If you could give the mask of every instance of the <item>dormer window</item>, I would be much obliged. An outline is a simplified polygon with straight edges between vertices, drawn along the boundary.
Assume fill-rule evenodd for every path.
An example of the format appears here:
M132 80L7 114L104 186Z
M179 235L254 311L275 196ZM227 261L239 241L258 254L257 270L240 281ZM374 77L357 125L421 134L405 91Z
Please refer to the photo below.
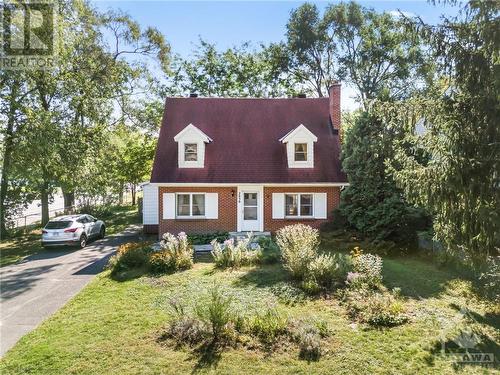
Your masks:
M317 137L302 124L300 124L297 128L293 129L280 139L279 141L286 144L288 164L289 168L314 168L314 143L318 141Z
M188 143L184 144L184 160L187 161L194 161L196 162L198 158L197 146L199 146L195 143Z
M296 143L294 144L295 152L294 157L294 161L299 162L303 161L307 161L307 143Z
M205 150L205 144L213 141L212 139L191 123L189 125L176 135L174 139L178 144L178 168L204 168Z

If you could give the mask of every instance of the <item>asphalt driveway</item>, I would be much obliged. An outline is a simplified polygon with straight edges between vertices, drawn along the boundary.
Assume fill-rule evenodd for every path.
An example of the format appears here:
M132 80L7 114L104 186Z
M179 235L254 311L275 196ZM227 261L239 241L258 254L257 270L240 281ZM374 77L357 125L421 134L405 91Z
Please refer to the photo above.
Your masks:
M138 227L134 226L121 233L98 241L92 242L83 250L56 248L31 256L18 263L0 268L0 356L4 355L21 337L35 328L44 320L53 314L75 295L98 273L103 269L108 259L114 252L120 244L134 240L138 237Z

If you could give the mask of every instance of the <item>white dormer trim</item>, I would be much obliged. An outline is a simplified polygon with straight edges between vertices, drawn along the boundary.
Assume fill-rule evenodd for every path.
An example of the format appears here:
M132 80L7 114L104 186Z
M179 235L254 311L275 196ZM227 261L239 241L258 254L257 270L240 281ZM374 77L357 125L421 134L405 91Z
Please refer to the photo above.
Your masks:
M298 127L290 131L286 135L279 139L280 142L286 144L287 150L288 168L314 168L314 144L319 139L301 123ZM307 161L295 161L295 144L300 144L303 143L307 144Z
M202 131L192 124L189 124L180 132L174 137L174 141L178 143L178 168L204 168L205 150L205 144L214 141ZM197 144L197 161L189 161L185 160L185 144Z

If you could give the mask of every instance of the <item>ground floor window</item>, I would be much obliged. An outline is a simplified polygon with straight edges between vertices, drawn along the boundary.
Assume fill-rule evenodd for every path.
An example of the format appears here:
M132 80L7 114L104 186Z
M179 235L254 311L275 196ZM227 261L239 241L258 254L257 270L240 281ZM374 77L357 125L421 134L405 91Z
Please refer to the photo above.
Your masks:
M205 194L188 193L182 194L177 194L177 217L194 217L205 216Z
M312 217L313 213L313 194L285 194L285 216L290 217Z

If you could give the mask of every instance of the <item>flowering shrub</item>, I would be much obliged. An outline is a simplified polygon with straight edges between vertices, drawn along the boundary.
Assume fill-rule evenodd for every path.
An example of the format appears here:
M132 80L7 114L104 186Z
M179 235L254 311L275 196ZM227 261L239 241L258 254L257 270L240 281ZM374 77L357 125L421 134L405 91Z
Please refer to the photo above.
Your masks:
M353 268L355 272L348 275L346 282L352 287L360 287L377 288L382 283L382 259L378 255L368 254L361 254L353 257Z
M192 268L193 264L193 257L194 251L189 242L185 232L180 232L177 237L170 233L165 233L162 237L162 241L160 242L161 250L152 254L149 261L151 268L153 272L168 272Z
M244 265L256 264L260 261L262 254L260 246L258 244L253 250L251 247L252 236L248 234L248 237L235 243L234 239L228 239L221 244L215 240L211 243L213 249L211 253L214 259L216 266L220 268L227 268L229 267L238 268Z
M343 254L336 254L332 255L328 254L322 254L313 258L308 265L308 271L306 275L306 279L313 279L321 288L330 288L335 283L339 283L344 281L348 273L352 268L352 262L350 257Z
M193 318L189 317L177 317L171 321L165 336L172 338L179 345L195 345L199 343L205 339L210 333L207 326L202 322L198 319Z
M330 334L328 327L324 321L311 322L300 320L291 320L288 329L291 339L299 345L299 357L308 360L318 360L323 352L321 347L322 343L321 339L329 336Z
M312 294L320 292L321 290L328 289L337 284L344 282L348 272L352 270L352 264L351 257L343 254L318 254L317 250L319 243L319 232L311 227L303 224L297 224L284 227L277 232L277 243L281 249L283 262L284 267L289 271L293 277L301 281L300 286L304 291Z
M277 233L276 241L281 250L284 267L289 270L293 277L299 279L303 279L307 273L309 264L314 257L316 256L319 243L319 231L309 226L301 224L296 224L281 228Z
M110 258L108 265L111 270L111 274L115 275L120 272L128 270L134 268L139 268L147 265L148 261L148 243L135 242L131 242L119 246L116 255Z
M403 302L396 291L390 292L376 292L365 289L358 289L356 290L350 290L346 293L345 298L349 315L363 323L367 323L374 326L394 326L402 324L408 320L408 316Z

